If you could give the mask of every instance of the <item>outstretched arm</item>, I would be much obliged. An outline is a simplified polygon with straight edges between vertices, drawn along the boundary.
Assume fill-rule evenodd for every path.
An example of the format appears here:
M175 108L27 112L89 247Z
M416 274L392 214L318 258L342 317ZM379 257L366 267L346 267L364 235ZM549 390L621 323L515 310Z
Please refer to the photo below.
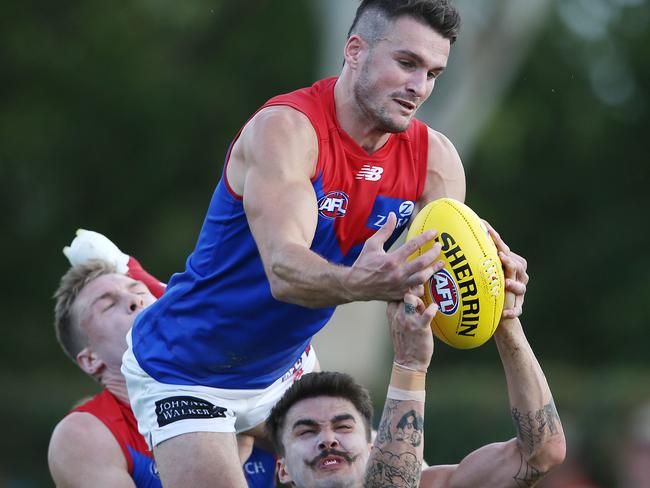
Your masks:
M424 443L424 418L425 378L433 350L433 340L430 325L438 307L434 304L425 309L421 299L411 294L406 294L403 302L392 302L388 307L388 314L394 351L394 365L383 413L371 453L366 472L365 487L418 487L422 467Z
M512 416L517 436L510 441L487 445L471 453L456 466L437 466L428 469L423 473L421 487L426 488L450 487L517 488L530 488L553 467L563 461L565 454L565 440L560 420L545 376L526 338L518 316L521 312L521 305L528 279L525 260L511 252L495 231L491 230L491 234L497 245L506 273L507 307L494 337L505 372Z
M353 301L401 299L407 290L428 280L434 271L433 264L439 253L439 246L409 262L405 260L418 248L435 237L430 231L410 241L392 253L385 253L383 246L393 232L396 224L395 214L388 218L388 222L367 241L359 257L351 267L332 264L310 249L316 231L318 215L318 204L311 180L318 156L318 143L314 129L305 115L289 107L271 107L261 111L248 123L234 147L228 164L226 176L232 189L242 195L247 219L258 248L274 297L283 301L310 307L332 306Z

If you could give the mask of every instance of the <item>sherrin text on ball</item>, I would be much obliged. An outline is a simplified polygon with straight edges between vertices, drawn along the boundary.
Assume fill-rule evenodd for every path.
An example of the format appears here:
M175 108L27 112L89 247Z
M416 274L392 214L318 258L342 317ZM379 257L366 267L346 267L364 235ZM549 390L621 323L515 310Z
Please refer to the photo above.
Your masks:
M427 306L435 301L439 308L431 324L435 336L452 347L466 349L478 347L490 339L499 323L503 309L505 281L502 267L497 250L484 224L477 214L465 204L450 198L441 198L426 205L415 217L407 235L408 240L432 228L438 231L435 241L441 244L440 258L444 263L444 268L434 274L425 285L424 301ZM416 251L410 258L415 258L431 248L431 242Z

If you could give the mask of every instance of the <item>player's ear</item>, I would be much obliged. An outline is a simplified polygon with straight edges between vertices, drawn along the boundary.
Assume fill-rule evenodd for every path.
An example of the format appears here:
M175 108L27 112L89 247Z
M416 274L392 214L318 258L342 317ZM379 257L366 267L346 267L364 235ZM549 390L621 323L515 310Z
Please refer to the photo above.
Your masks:
M105 365L104 361L100 359L94 351L89 347L85 347L78 353L76 357L76 361L80 368L86 373L94 377L102 370Z
M367 43L360 36L356 35L352 35L346 43L344 50L344 55L345 63L353 69L358 68L364 48L367 47Z
M280 482L284 484L288 484L293 481L291 476L286 468L285 462L285 458L279 458L276 462L276 469L278 478Z

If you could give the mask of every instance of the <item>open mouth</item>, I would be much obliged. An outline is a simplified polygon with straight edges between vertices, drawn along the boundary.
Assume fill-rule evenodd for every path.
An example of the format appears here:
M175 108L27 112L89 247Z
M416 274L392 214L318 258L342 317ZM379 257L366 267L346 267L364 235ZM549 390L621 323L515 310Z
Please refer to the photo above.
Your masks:
M409 111L412 111L416 109L416 105L414 103L400 99L394 99L394 101L400 105L402 107Z
M344 465L345 461L343 458L336 456L328 456L323 458L319 464L319 468L327 470L330 469L336 469L341 466Z

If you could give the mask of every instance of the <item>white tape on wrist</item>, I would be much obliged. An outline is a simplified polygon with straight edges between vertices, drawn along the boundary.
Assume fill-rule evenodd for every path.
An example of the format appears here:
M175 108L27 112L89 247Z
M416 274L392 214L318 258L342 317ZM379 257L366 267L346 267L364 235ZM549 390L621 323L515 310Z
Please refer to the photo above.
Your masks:
M416 401L424 403L425 402L426 392L423 390L417 391L405 390L388 385L387 398L395 400L404 401Z

